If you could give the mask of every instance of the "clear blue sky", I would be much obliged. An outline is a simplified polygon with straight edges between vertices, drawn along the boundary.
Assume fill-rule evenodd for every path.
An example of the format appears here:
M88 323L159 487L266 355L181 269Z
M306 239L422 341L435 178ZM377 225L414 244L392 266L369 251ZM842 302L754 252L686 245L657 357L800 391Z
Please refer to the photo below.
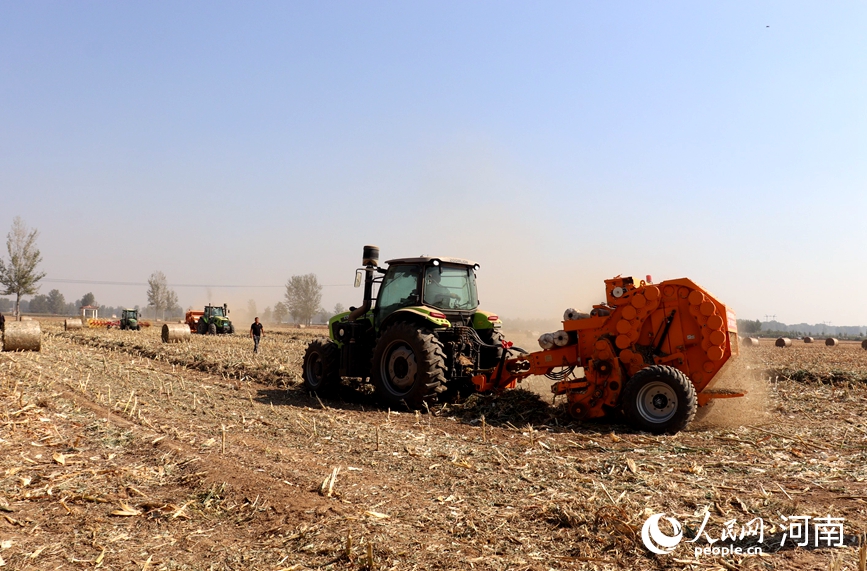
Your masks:
M212 284L213 288L177 288L182 306L255 300L260 309L281 299L280 289L224 289L227 284L280 285L291 275L314 272L324 284L350 284L364 243L379 244L384 258L434 253L478 260L482 306L508 316L559 319L566 307L586 308L603 297L602 280L617 274L666 278L688 276L707 287L744 317L854 325L867 324L867 223L867 5L862 2L784 2L137 2L0 2L0 235L18 214L39 231L45 269L51 279L142 282L158 269L174 284ZM45 282L42 293L56 287L71 301L90 290L107 305L144 304L144 288ZM358 289L326 287L323 306L358 303Z

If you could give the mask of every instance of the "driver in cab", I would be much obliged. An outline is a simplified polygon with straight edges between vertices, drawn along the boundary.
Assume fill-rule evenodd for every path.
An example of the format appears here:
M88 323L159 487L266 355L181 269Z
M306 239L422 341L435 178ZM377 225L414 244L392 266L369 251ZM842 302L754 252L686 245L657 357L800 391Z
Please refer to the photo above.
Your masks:
M451 308L451 299L458 299L459 297L441 284L441 272L439 268L432 268L427 271L425 282L425 302L432 305L443 308Z

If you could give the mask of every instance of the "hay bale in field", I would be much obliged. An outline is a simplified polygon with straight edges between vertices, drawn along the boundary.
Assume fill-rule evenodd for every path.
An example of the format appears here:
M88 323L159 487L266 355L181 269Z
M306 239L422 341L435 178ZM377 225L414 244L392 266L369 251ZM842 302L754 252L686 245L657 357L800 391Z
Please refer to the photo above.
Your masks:
M83 326L82 320L79 318L72 318L64 320L64 331L76 330L81 329Z
M3 338L3 351L41 351L41 328L38 321L13 321L6 323Z
M162 327L161 337L164 343L177 342L190 342L190 330L189 326L185 324L165 323Z
M792 343L791 339L782 337L778 338L775 342L775 346L778 347L790 347Z
M759 345L759 341L757 338L751 337L746 337L742 339L741 344L742 345L746 347L757 346Z
M813 343L814 341L814 339L812 337L806 336L803 339L804 343Z
M835 338L827 338L825 341L825 345L828 346L834 346L838 345L839 341Z

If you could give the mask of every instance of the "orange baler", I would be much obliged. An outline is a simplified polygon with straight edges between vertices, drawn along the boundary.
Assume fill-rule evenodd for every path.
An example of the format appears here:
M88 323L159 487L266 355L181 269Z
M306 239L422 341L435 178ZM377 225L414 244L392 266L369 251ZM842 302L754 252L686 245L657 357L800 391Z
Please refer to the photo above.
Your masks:
M606 302L595 306L589 315L567 309L562 330L551 336L555 343L541 342L546 348L540 351L505 359L493 373L474 377L473 381L480 392L514 387L516 381L531 375L544 375L556 381L552 386L553 393L567 396L570 415L580 419L600 417L611 411L621 411L634 427L656 433L678 432L693 419L698 407L707 405L711 399L736 397L744 394L711 389L721 369L738 350L736 317L733 311L691 280L684 278L654 284L643 281L636 285L630 276L605 280Z

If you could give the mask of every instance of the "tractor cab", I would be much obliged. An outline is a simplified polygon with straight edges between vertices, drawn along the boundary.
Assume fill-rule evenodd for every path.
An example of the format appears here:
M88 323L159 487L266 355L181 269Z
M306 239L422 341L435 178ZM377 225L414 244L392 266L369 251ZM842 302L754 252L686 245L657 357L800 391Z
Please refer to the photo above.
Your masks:
M225 306L205 306L205 317L209 318L222 318L226 317L227 312Z
M424 313L447 320L451 323L468 324L478 305L475 270L478 265L466 260L447 258L420 257L388 260L388 268L382 278L372 313L377 328L388 321L389 317L396 311L407 308L413 308Z
M138 310L126 308L122 310L119 326L121 330L135 330L137 331L141 329L139 322Z

